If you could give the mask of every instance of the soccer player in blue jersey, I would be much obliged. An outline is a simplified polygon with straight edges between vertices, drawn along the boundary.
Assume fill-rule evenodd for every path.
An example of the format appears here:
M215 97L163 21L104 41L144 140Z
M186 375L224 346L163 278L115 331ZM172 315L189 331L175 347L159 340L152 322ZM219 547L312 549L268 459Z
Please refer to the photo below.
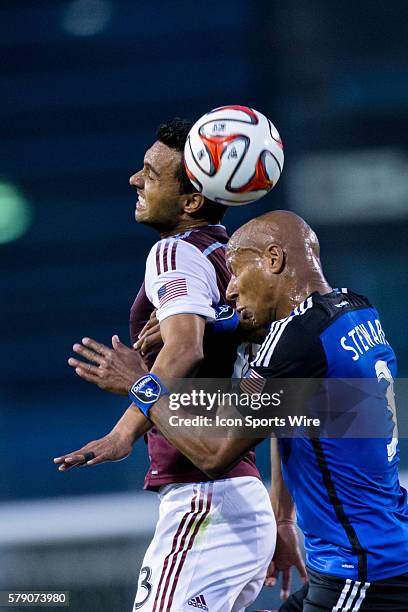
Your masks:
M265 330L263 343L251 365L254 376L264 379L281 378L344 379L349 378L378 380L378 391L361 406L383 417L388 424L383 437L358 439L298 437L279 439L282 481L279 472L274 487L287 487L286 505L296 509L297 521L304 534L309 583L280 606L281 612L309 612L408 611L408 516L407 493L399 484L395 412L392 394L392 380L396 373L395 355L385 336L377 311L365 297L344 289L333 289L326 281L320 263L318 242L315 234L303 220L289 212L275 211L254 219L235 232L228 245L227 260L232 275L226 296L234 301L245 326L257 334ZM188 435L170 425L169 404L164 385L127 365L126 352L123 345L116 357L115 373L129 389L135 376L140 376L135 389L150 385L155 400L143 407L136 394L134 401L168 439L196 465L213 478L219 478L255 443L253 438L212 439Z
M253 371L265 378L352 378L385 380L384 392L388 391L387 400L371 397L369 409L373 415L381 407L388 413L391 426L382 438L336 439L294 437L279 440L283 478L296 504L298 523L305 536L309 583L280 607L282 612L330 610L336 611L379 610L408 610L408 516L407 493L399 484L397 467L399 459L396 434L395 410L392 394L392 380L396 373L396 357L386 338L377 312L366 298L345 289L331 289L321 271L318 242L314 234L303 221L289 213L271 213L244 226L232 237L229 247L229 264L233 274L229 289L229 297L235 300L240 311L259 325L272 320L268 334L252 365Z

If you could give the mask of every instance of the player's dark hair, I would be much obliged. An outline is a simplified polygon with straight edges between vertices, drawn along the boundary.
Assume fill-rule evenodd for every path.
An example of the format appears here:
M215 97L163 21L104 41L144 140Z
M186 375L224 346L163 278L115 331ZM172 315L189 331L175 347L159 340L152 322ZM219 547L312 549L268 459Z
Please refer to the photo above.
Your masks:
M184 146L189 132L193 124L191 121L179 118L174 118L159 126L156 135L158 140L167 146L178 151L183 155L184 153ZM200 210L200 215L203 215L211 223L217 223L222 219L228 207L205 198L204 204ZM176 171L176 177L180 184L180 194L188 194L197 191L189 179L184 166L183 159L182 159Z

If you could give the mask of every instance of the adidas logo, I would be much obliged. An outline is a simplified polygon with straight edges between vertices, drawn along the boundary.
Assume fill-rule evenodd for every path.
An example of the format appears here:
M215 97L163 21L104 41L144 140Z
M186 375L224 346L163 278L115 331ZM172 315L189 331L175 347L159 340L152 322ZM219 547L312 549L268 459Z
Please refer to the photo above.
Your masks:
M188 605L194 607L198 609L207 611L208 612L208 607L206 603L205 599L203 595L199 595L188 600Z

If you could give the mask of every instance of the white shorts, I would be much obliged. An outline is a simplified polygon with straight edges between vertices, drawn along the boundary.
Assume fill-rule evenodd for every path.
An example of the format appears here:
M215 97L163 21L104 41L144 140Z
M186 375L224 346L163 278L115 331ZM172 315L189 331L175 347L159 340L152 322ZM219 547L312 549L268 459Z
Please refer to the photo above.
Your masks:
M145 555L139 577L138 587L133 610L145 612L193 612L197 610L212 612L241 612L255 600L261 588L274 551L276 538L276 525L268 494L263 484L256 477L240 477L203 483L166 485L160 492L160 513L154 537Z

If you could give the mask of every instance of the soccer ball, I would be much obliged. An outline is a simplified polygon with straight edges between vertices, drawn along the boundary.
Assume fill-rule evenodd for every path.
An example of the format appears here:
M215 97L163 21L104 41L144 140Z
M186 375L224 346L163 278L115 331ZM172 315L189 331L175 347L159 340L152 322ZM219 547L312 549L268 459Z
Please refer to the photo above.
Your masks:
M215 108L200 118L192 127L187 138L184 151L184 161L187 174L194 187L210 200L232 206L242 205L258 200L274 187L282 172L284 157L282 141L277 130L270 120L259 112L246 106L232 105Z

